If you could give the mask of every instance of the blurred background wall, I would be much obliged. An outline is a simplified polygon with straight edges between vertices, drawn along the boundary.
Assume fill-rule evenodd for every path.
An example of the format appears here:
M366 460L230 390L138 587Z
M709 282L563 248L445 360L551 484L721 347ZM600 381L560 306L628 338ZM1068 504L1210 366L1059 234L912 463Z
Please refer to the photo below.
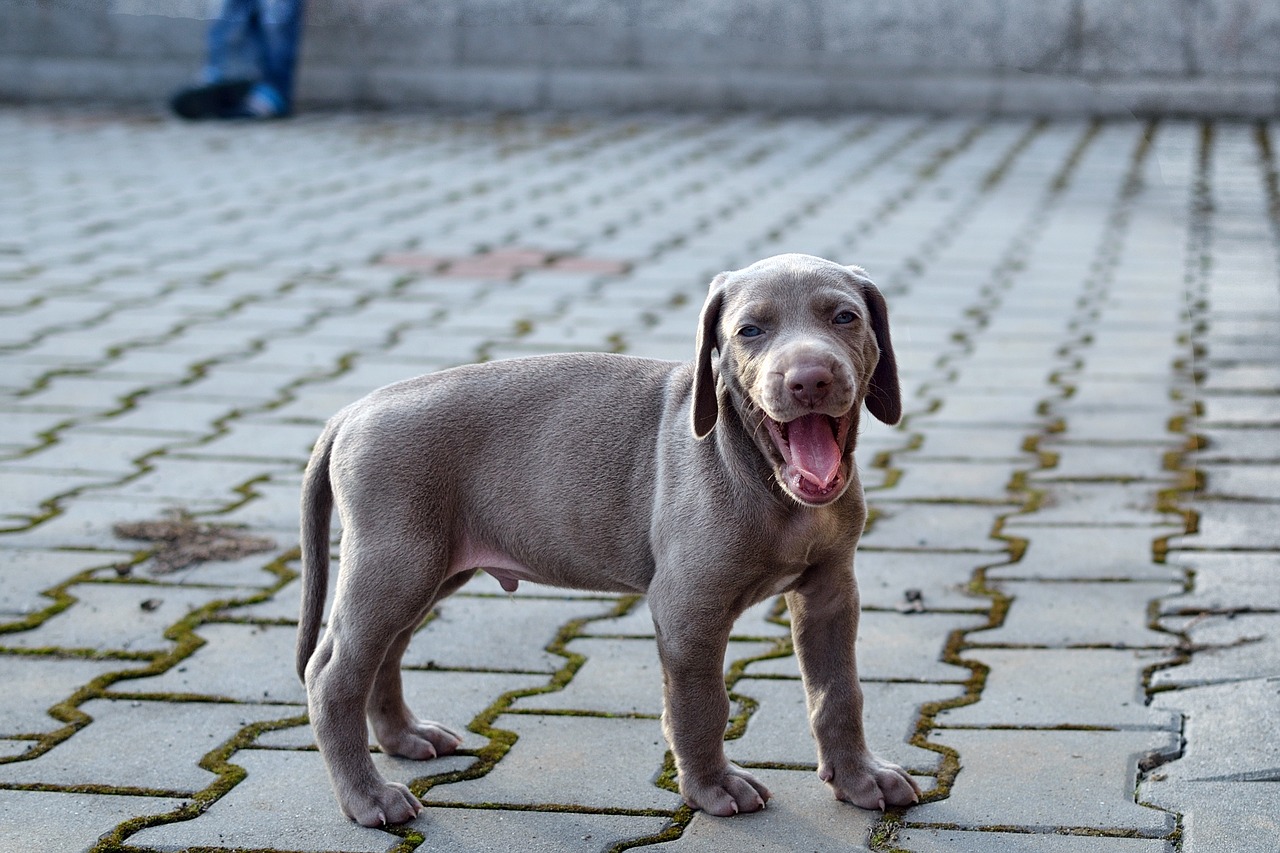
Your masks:
M300 104L368 108L474 107L504 109L575 108L775 109L910 109L1055 115L1137 113L1263 116L1280 113L1280 0L310 0L299 81ZM204 31L217 0L0 0L0 98L11 101L88 100L107 102L157 102L193 78L203 58Z

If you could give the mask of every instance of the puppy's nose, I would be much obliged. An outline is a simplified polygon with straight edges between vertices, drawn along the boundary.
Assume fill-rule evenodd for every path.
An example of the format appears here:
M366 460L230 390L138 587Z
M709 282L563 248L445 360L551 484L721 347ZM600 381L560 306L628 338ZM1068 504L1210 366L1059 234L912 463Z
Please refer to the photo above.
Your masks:
M784 379L795 399L799 402L811 408L819 406L826 398L834 378L832 372L826 367L819 365L808 365L790 369L786 373Z

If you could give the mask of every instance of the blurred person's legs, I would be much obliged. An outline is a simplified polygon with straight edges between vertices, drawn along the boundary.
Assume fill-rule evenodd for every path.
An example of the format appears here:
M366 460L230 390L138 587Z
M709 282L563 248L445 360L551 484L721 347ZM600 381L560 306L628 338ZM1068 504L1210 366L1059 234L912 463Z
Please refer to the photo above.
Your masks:
M179 91L170 105L179 116L191 119L214 118L270 118L287 116L292 110L293 86L302 26L303 0L224 0L219 16L210 23L207 41L207 61L201 76L202 84Z

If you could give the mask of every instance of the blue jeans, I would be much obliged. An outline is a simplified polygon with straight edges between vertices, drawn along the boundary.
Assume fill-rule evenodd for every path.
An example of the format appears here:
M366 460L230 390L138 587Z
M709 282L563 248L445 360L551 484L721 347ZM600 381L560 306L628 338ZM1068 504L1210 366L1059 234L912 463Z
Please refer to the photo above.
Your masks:
M208 32L208 59L203 76L206 83L242 78L254 79L271 87L279 97L287 113L292 107L294 79L300 41L303 12L303 0L224 0L219 17L211 22Z

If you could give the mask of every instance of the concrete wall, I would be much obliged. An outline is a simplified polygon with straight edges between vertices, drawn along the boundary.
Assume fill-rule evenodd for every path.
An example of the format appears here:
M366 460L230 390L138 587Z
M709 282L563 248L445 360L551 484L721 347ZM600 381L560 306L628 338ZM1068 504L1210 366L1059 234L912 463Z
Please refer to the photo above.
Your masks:
M378 107L617 108L915 109L1025 113L1179 113L1273 115L1280 111L1280 0L310 0L299 98L305 104ZM4 0L0 5L0 97L21 100L80 98L157 101L191 77L202 61L205 20L217 0Z

